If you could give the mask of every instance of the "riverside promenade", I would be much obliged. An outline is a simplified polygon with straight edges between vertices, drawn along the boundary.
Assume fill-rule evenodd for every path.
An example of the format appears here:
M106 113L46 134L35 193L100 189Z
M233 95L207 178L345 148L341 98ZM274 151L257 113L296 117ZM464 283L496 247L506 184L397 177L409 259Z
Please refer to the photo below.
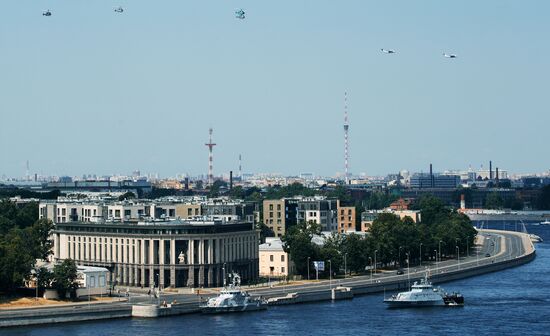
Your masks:
M423 277L429 271L433 283L440 283L497 271L527 263L535 258L535 249L528 236L522 233L496 230L480 230L476 244L469 256L438 262L425 262L420 266L404 269L404 274L398 276L395 271L380 271L376 273L333 280L306 281L271 287L250 287L246 288L252 295L261 296L270 300L270 304L287 304L344 299L349 299L356 295L362 295L371 293L406 289L414 281ZM201 291L201 296L194 294L163 294L160 300L153 300L144 294L133 294L128 301L90 304L80 304L52 307L0 310L0 327L49 323L68 322L116 318L125 318L133 316L156 317L199 312L199 301L216 294L216 289L208 289L208 295ZM160 308L159 302L174 302L178 302Z

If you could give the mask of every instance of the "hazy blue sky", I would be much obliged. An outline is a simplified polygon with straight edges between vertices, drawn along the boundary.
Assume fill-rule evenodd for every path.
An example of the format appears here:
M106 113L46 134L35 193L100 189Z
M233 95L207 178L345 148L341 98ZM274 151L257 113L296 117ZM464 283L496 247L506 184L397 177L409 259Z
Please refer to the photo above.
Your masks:
M214 128L216 174L237 169L239 152L243 155L243 171L293 173L306 172L329 175L343 171L343 92L349 93L351 172L375 175L406 169L413 171L426 170L430 161L437 169L478 167L492 159L496 166L516 172L539 171L550 169L549 113L550 1L440 1L318 1L210 1L2 0L0 26L0 175L23 176L27 158L31 164L31 171L46 174L129 173L134 169L166 175L206 173L208 128ZM233 11L241 6L248 14L245 21L235 20ZM398 54L386 55L379 48L394 48ZM442 57L444 51L459 55L453 60ZM120 15L112 11L119 4L127 9ZM43 18L42 11L49 8L54 15Z

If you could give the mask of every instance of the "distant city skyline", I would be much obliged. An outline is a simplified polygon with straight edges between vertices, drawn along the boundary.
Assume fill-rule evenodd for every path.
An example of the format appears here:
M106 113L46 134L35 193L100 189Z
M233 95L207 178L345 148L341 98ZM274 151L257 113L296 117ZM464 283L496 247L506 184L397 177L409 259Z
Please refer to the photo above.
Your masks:
M0 74L0 176L25 176L27 159L32 173L48 175L129 174L135 170L169 176L185 173L196 176L208 174L208 128L214 128L214 176L238 170L240 153L244 172L276 172L290 176L309 171L326 177L344 173L343 96L347 91L351 174L386 175L403 169L426 172L432 162L436 171L487 167L489 162L512 173L543 172L550 168L547 144L548 104L545 86L550 74L547 58L550 2L542 1L519 2L490 0L482 2L396 1L389 3L358 0L337 4L331 1L262 3L249 0L229 4L168 0L159 5L143 0L122 3L124 13L113 13L113 3L60 0L54 3L8 0L2 5L6 15L0 23ZM246 20L236 20L233 11L240 6L247 12ZM41 16L46 8L52 11L52 17ZM455 59L444 58L443 53L457 54ZM381 53L382 48L397 51L392 54Z

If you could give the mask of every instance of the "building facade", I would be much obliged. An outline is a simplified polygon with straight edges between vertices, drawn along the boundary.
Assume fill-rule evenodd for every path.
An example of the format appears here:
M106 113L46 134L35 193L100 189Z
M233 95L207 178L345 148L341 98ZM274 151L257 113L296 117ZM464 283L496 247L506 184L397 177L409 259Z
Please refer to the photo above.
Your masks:
M298 221L301 222L321 224L322 231L338 232L338 213L339 201L335 199L329 199L319 196L313 197L306 197L298 200Z
M284 251L281 240L278 238L273 238L267 237L265 243L259 246L259 268L260 276L267 277L286 277L294 273L294 265L289 254Z
M282 199L278 200L263 200L263 223L273 231L276 237L282 237L290 226L297 224L297 201L292 199Z
M149 287L156 285L162 287L210 287L223 285L222 270L239 272L244 282L257 280L259 254L258 250L259 234L251 222L238 220L229 221L205 217L201 219L187 220L162 220L127 222L104 221L100 222L57 222L53 231L54 245L54 260L59 261L70 258L80 265L104 267L110 270L110 283L119 285Z
M344 207L340 206L338 209L338 233L355 232L356 230L356 210L354 206L348 207Z

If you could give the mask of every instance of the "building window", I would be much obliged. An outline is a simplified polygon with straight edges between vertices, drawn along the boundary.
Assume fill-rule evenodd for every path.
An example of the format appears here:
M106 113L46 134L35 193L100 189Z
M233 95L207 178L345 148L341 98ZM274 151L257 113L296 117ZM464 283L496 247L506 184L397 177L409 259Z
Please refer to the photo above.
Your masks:
M269 206L269 210L273 210L273 204L270 204Z
M273 262L274 260L274 256L272 255L270 255L270 261Z
M281 273L285 273L285 267L281 267Z
M284 262L285 260L285 255L281 255L281 262Z

